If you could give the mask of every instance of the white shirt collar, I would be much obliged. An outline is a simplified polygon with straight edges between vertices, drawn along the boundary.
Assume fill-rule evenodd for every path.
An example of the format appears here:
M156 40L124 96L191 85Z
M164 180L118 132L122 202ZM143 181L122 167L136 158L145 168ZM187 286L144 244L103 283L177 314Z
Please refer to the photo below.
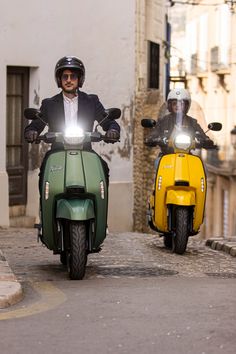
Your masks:
M72 98L67 97L63 92L63 98L66 103L74 102L78 99L78 95L77 95L71 99Z

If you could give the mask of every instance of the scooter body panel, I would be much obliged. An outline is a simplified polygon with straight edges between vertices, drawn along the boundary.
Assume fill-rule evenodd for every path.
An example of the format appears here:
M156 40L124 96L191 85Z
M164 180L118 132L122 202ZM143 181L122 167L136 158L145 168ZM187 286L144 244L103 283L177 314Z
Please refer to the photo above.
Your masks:
M181 189L175 190L176 189L171 189L167 191L166 202L167 206L169 204L180 205L185 206L196 205L195 195L195 191L193 190L185 190Z
M42 225L42 240L50 250L57 251L58 245L58 240L56 219L79 220L88 220L93 219L95 226L94 234L90 243L95 250L103 241L106 236L108 192L106 182L101 162L97 154L89 151L73 150L65 150L61 151L52 151L47 158L43 177L41 209ZM76 194L73 194L77 188Z
M206 177L202 161L198 156L182 153L176 153L174 154L164 155L161 159L157 170L155 183L154 186L154 192L150 200L150 205L152 212L153 225L162 232L170 232L168 220L169 206L183 206L192 207L193 211L193 231L197 232L203 221L205 203L206 193Z
M86 151L82 151L84 171L84 176L86 183L86 192L94 196L95 196L94 203L95 213L96 217L95 222L95 235L94 239L93 248L96 249L100 246L106 237L107 221L108 197L108 189L104 172L102 164L100 159L97 154Z
M78 220L84 221L85 220L93 219L95 218L94 207L93 201L90 199L61 199L57 201L56 210L56 218L59 219Z
M56 196L64 192L65 168L65 151L59 151L50 153L47 158L45 165L42 181L41 202L41 212L42 234L42 240L45 245L51 250L56 248L54 235L56 231L55 220L54 221L55 212Z

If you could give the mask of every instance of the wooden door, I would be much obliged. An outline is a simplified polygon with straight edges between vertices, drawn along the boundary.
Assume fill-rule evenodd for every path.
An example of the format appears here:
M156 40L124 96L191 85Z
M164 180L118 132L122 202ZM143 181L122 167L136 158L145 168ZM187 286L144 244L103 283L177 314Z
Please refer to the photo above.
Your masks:
M29 85L29 69L25 67L7 67L7 112L6 116L7 118L7 143L6 150L7 156L6 160L7 166L6 166L9 179L9 206L18 205L25 205L27 201L27 183L28 161L28 148L27 144L24 140L23 132L27 122L23 115L24 108L28 107Z

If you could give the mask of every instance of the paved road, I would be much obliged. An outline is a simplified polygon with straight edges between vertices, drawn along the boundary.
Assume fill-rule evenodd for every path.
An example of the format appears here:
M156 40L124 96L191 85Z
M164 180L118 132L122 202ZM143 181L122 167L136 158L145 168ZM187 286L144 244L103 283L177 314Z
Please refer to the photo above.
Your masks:
M9 309L0 310L0 337L1 353L66 353L188 353L199 354L235 353L236 345L235 331L236 319L236 259L222 252L215 251L205 246L205 242L192 239L185 255L181 256L173 254L162 247L162 240L156 236L134 233L112 234L107 238L101 253L89 256L86 275L84 281L69 281L66 268L61 265L57 256L53 256L45 247L37 243L34 230L10 230L0 232L0 240L1 248L14 272L22 284L24 291L24 300Z

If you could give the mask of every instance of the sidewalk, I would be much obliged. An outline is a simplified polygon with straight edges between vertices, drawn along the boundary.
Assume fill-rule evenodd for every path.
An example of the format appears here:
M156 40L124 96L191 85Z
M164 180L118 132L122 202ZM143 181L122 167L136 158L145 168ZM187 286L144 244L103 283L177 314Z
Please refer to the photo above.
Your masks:
M15 304L20 301L23 297L23 293L21 285L17 280L3 254L1 250L0 251L0 309L2 309Z
M233 236L229 238L211 238L207 240L206 241L206 246L207 246L213 249L213 250L222 251L229 254L234 257L236 257L236 236Z

